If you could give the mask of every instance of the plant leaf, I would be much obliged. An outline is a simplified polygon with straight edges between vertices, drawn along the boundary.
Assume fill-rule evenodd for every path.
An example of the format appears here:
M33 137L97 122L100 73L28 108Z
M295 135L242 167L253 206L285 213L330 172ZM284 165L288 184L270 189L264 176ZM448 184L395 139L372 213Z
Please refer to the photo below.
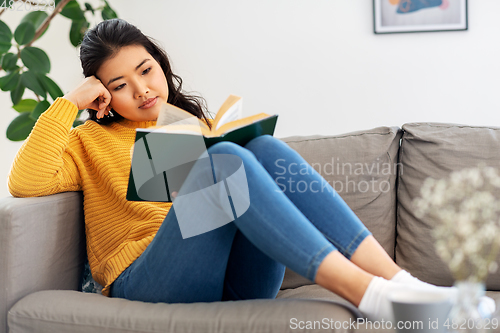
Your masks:
M89 26L89 22L87 22L84 18L83 20L73 21L71 27L69 36L71 41L72 45L76 47L80 44L83 39L84 35L87 30Z
M85 5L84 3L86 10L93 12L91 13L94 14L95 14L95 12L93 8L90 3L86 2L85 1Z
M20 75L18 71L13 71L4 76L0 78L0 89L3 91L9 91L15 89L20 79Z
M21 80L25 87L26 87L45 99L46 99L46 91L42 84L39 81L35 72L29 70L21 74Z
M20 79L15 89L10 92L12 102L14 105L18 104L21 100L25 90L25 86L23 84L21 80Z
M83 12L80 7L79 3L75 0L70 0L64 7L60 13L62 15L73 20L80 20L85 19L84 13Z
M44 73L48 73L50 71L51 67L50 61L46 53L42 50L36 47L26 47L21 50L21 58L25 66L29 69L33 71Z
M40 73L37 73L38 80L39 80L42 85L49 94L54 101L57 97L61 97L64 95L62 91L56 83L44 74Z
M19 45L24 45L28 43L34 38L36 30L34 25L30 22L21 22L15 30L14 37L16 41Z
M31 22L35 27L35 29L38 29L42 24L48 16L48 14L44 11L31 11L22 18L21 23L26 22Z
M16 69L17 65L17 61L18 59L17 54L11 53L7 53L3 55L1 62L1 66L3 70L12 70Z
M12 39L13 35L10 29L6 23L0 20L0 35L2 35L8 37L10 39Z
M46 100L44 100L39 102L31 113L30 116L33 120L37 120L41 114L47 110L50 106L50 103Z
M6 132L7 138L12 141L21 141L26 139L29 135L32 129L36 122L30 117L30 113L26 112L16 117L9 125Z
M111 8L107 2L106 0L105 3L105 4L101 12L101 17L102 15L103 20L114 19L112 18L117 18L117 15L115 11Z
M76 127L85 123L85 120L81 120L79 119L83 111L85 111L85 109L81 109L83 110L78 110L78 112L76 118L73 123L73 127Z
M12 44L12 33L9 27L2 21L0 21L0 53L3 53L2 54L6 52L11 48Z
M22 113L23 112L31 112L34 110L38 103L36 100L32 99L23 99L17 104L11 107L13 108L18 112Z
M21 23L24 22L31 22L34 26L36 31L39 28L48 16L47 12L43 11L32 11L25 15L21 21ZM47 30L48 26L47 27L39 37L39 38L44 35Z

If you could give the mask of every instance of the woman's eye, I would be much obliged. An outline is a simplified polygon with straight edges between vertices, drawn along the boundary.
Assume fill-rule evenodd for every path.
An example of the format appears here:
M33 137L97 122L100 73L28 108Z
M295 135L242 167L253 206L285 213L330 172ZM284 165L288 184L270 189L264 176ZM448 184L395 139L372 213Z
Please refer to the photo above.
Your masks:
M125 86L125 84L122 84L118 86L114 89L115 91L119 90Z
M142 74L144 75L145 74L149 73L151 69L151 67L150 67L146 69L145 69Z

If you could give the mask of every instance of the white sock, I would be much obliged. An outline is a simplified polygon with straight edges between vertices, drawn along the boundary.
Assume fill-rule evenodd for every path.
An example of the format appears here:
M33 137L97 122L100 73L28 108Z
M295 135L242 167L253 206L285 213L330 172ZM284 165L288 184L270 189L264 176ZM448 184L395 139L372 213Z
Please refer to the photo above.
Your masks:
M448 287L438 287L428 284L422 282L418 283L404 283L383 279L385 278L375 276L371 281L358 307L361 312L371 321L379 321L383 320L388 321L394 321L392 304L389 297L392 293L405 292L405 291L426 292L436 292L440 294L443 294L451 298L454 293L453 289Z
M413 276L408 272L404 270L400 270L390 281L406 284L417 286L423 289L431 291L438 291L446 293L449 293L451 297L455 297L457 293L457 287L445 287L437 286L424 282Z
M407 284L403 284L387 280L381 277L375 276L371 281L358 307L361 312L371 321L388 320L393 321L393 312L392 305L388 297L389 294L393 292L411 289L412 287Z
M436 286L422 281L417 278L413 277L410 273L404 270L400 270L391 280L391 281L399 283L414 285L429 291L438 291L442 292L449 293L451 297L456 298L459 290L455 287L446 287ZM496 306L495 301L491 298L487 296L482 296L480 299L479 310L482 316L486 318L490 316L496 310Z

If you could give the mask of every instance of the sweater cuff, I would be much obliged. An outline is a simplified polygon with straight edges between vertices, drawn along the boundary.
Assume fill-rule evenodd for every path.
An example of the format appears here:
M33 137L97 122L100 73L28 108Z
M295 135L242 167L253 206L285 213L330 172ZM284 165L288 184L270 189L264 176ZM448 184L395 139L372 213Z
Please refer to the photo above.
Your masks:
M71 125L75 119L78 112L78 109L75 104L59 96L54 102L44 113L48 116L58 119L66 124Z

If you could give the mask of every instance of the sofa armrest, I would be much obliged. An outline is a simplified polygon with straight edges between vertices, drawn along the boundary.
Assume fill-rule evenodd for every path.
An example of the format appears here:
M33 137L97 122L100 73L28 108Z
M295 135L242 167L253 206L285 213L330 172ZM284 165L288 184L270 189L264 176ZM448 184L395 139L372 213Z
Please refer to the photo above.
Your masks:
M6 328L6 318L7 312L13 304L23 297L36 291L55 289L64 289L77 290L85 258L85 236L83 216L82 192L67 192L49 196L32 198L18 198L8 197L0 199L0 333Z

